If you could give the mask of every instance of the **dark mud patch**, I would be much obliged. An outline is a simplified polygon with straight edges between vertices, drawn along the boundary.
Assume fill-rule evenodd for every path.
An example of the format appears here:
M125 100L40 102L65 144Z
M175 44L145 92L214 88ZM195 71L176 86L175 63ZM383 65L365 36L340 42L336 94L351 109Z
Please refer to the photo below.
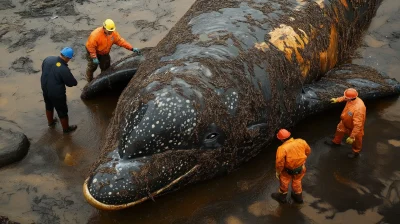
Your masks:
M4 10L8 9L15 8L15 6L12 2L11 0L0 0L0 10Z
M71 45L75 52L75 58L77 58L80 54L82 59L85 59L86 51L85 44L87 39L92 31L93 30L69 30L64 27L60 28L51 30L51 34L50 38L53 42L58 43L63 43L72 39L73 43Z
M66 197L53 198L46 195L39 196L41 197L36 196L33 200L34 204L32 204L32 211L38 211L41 215L39 224L40 223L60 223L60 218L55 212L53 208L62 209L67 209L69 206L74 204L74 201L70 200Z
M0 224L19 224L21 223L11 221L7 218L9 217L1 216L0 217Z
M75 3L72 1L64 2L66 1L56 0L34 0L34 1L27 3L26 8L24 11L16 12L18 14L23 18L35 18L52 16L54 14L60 16L74 16L78 15L78 14L75 9ZM81 0L80 3L84 2Z
M8 33L8 30L1 30L0 33L0 39L6 34Z
M131 35L130 34L129 38L133 38L138 37L138 38L141 42L145 42L149 40L156 33L161 33L169 29L166 26L161 24L160 21L165 18L170 17L173 15L172 11L161 7L157 7L154 9L147 3L145 3L142 8L142 10L146 10L151 12L155 15L156 19L153 21L141 20L137 20L133 22L133 24L137 30L138 31Z
M130 38L132 38L138 36L139 40L142 42L147 42L151 37L154 33L155 31L159 33L166 31L168 29L165 25L161 25L159 22L159 19L156 19L158 20L152 22L145 20L138 20L133 22L134 26L136 27L138 31L130 36Z
M47 31L44 29L41 30L37 29L31 29L22 33L18 41L9 46L8 49L10 53L14 52L24 47L30 49L34 48L35 47L34 43L38 38L43 36L46 35Z
M64 27L63 29L57 30L52 30L51 33L50 39L54 42L65 42L71 39L71 38L78 39L84 39L83 37L87 38L90 35L91 31L92 30L66 30ZM83 40L81 41L87 41L85 40L87 39Z
M40 71L41 70L37 70L33 68L33 61L28 57L20 57L12 63L11 69L12 69L18 72L29 73L27 74L36 73Z
M83 15L79 16L77 19L76 17L75 23L78 23L82 20L86 20L87 25L94 25L95 19L93 18L91 18L87 15Z
M4 71L0 70L0 78L8 76L6 75L8 74Z
M400 39L400 32L393 32L392 34L388 39L392 40L396 40Z

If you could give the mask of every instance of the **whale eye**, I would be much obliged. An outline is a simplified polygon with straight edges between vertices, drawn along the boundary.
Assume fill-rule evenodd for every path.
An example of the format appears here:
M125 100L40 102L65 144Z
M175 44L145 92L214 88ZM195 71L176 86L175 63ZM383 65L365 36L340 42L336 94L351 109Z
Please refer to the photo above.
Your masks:
M206 138L207 140L211 140L216 138L218 135L217 133L213 133L209 134Z

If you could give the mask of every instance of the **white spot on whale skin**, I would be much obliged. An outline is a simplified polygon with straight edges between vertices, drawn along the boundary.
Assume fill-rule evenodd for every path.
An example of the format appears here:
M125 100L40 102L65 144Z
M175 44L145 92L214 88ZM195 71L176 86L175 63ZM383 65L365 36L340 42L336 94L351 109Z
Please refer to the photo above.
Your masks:
M152 128L155 128L155 125L153 123Z
M111 192L107 193L110 195L113 193Z
M93 183L96 183L97 181L96 177L93 181Z

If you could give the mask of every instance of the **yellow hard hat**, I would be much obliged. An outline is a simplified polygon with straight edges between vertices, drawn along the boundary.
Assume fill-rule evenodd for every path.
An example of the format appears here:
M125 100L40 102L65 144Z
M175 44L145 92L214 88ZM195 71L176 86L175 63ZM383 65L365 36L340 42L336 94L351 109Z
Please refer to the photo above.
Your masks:
M114 31L115 29L115 23L110 19L106 19L103 23L103 27L108 31Z

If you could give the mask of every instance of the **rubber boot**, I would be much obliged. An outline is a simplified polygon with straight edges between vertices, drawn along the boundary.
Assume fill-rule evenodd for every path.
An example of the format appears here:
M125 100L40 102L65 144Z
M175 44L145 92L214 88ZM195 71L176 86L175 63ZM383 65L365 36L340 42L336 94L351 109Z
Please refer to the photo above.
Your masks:
M359 155L359 153L356 153L352 152L348 154L348 158L353 159L358 157Z
M86 72L86 79L88 83L92 81L93 79L93 72L91 72L91 71L87 69Z
M292 191L291 196L296 203L302 204L303 202L302 193L298 194L296 194L293 192Z
M337 144L335 143L331 140L328 140L328 139L324 141L325 144L330 146L337 147L341 146L341 144Z
M67 117L62 118L60 119L64 134L65 133L69 133L76 130L78 128L76 127L78 126L74 125L69 126L69 118Z
M57 120L54 116L54 111L50 111L46 110L46 115L48 122L48 126L50 127L54 127L56 124Z
M271 197L280 203L284 203L283 204L287 202L286 198L287 194L287 193L285 194L281 193L277 192L279 193L273 193L272 192Z

